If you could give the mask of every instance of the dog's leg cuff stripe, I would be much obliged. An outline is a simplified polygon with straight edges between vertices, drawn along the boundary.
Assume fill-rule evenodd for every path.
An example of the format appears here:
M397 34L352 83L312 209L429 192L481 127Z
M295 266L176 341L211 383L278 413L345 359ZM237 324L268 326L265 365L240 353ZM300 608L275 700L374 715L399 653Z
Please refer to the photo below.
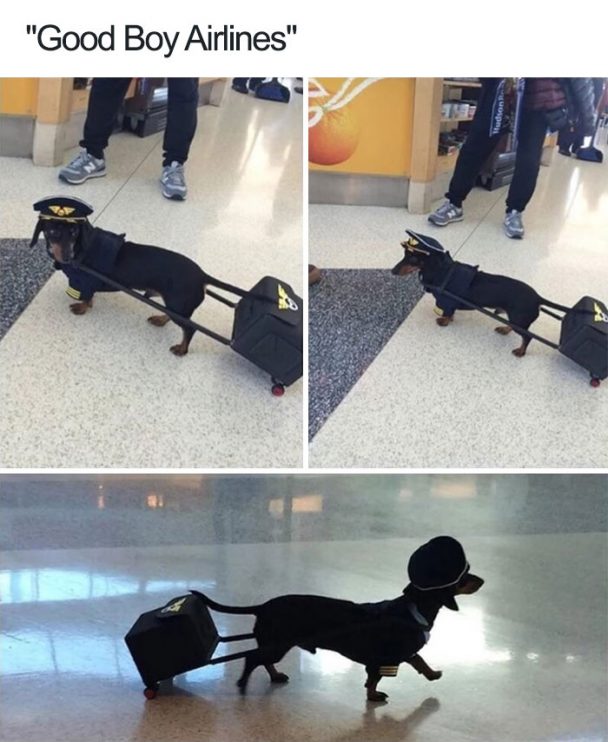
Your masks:
M68 288L67 290L66 288L66 294L70 297L74 299L79 300L81 296L81 292L77 290L72 288Z
M379 669L379 674L383 677L393 677L397 676L398 672L398 665L396 666L381 666Z

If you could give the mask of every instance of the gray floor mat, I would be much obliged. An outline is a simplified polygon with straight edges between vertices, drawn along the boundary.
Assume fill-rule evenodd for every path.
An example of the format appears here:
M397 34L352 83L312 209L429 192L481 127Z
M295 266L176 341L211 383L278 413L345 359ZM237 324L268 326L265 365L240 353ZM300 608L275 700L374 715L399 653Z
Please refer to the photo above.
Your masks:
M12 325L27 307L47 281L54 271L52 262L40 244L35 248L29 248L29 240L5 238L0 240L0 339L6 334Z
M389 270L359 269L330 269L322 271L322 280L310 288L309 297L309 439L313 438L372 362L423 295L424 291L417 280L393 276Z

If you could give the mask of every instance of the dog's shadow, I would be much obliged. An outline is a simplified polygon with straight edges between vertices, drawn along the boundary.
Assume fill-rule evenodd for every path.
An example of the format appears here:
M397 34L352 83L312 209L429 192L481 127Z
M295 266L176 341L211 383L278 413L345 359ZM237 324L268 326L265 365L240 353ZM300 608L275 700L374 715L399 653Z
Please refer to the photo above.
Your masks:
M368 707L362 716L362 723L360 727L335 738L332 742L367 742L374 739L381 739L385 742L400 742L416 732L417 727L421 724L440 708L440 701L434 697L428 697L420 705L404 718L398 719L386 712L389 707L385 704L377 705L368 703Z

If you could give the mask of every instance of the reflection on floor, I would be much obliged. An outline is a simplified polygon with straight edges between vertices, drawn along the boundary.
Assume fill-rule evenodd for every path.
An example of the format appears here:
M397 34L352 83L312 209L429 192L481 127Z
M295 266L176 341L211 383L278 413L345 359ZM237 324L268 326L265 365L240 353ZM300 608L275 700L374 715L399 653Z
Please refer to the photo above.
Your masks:
M0 478L1 593L3 742L125 742L271 740L466 742L598 741L608 738L606 711L607 581L607 475L469 475L437 475L221 477L203 476L60 477L4 476ZM142 684L123 643L124 634L139 613L161 605L191 587L202 589L218 600L236 604L256 603L283 592L317 593L363 601L396 597L405 584L407 557L422 541L446 532L462 540L473 571L487 580L477 595L459 597L460 612L442 611L422 655L445 675L432 685L405 666L396 679L384 679L381 686L391 697L387 706L373 706L364 702L363 668L329 652L307 653L293 649L281 665L292 678L288 686L270 686L262 670L253 675L248 695L241 699L234 684L240 670L240 662L205 667L181 676L154 701L144 701ZM249 631L250 617L214 614L220 634Z
M310 446L310 465L316 467L548 467L608 467L608 396L605 388L591 389L587 372L550 348L533 341L524 360L509 353L517 344L515 336L506 338L493 332L493 322L479 313L461 312L447 329L435 326L432 296L419 302L315 437ZM426 215L412 215L403 209L338 206L310 206L310 262L322 268L392 268L402 257L401 241L406 227L436 237L457 259L480 266L484 271L512 276L530 283L542 296L570 306L585 294L608 301L608 252L605 245L608 222L608 166L555 156L550 168L542 168L536 192L524 215L525 238L520 241L509 240L502 232L505 189L489 192L475 188L465 203L465 220L442 229L429 225ZM531 329L556 342L559 337L559 324L552 318L542 315ZM356 292L341 302L344 315L359 302ZM606 130L601 130L601 145L607 159ZM410 283L418 280L411 276L400 280ZM377 332L382 337L385 328L379 325ZM338 356L336 377L340 378Z
M269 376L224 346L197 333L186 358L176 358L168 350L182 335L172 323L158 330L145 322L152 310L123 294L98 295L93 311L80 318L69 313L65 277L57 272L45 285L0 342L2 381L0 385L0 465L7 467L290 467L302 463L302 382L295 383L281 399L271 397ZM57 168L41 168L24 159L2 158L0 184L1 238L30 240L34 224L33 202L45 194L70 193L94 205L96 226L127 234L134 241L161 245L188 255L212 275L248 289L264 275L277 275L302 294L302 96L294 95L288 105L246 97L230 89L222 108L200 107L198 129L186 167L188 198L183 204L162 198L158 181L161 166L162 134L140 139L128 133L113 135L107 153L108 175L72 188L57 181ZM206 300L193 318L231 338L233 312L218 302Z

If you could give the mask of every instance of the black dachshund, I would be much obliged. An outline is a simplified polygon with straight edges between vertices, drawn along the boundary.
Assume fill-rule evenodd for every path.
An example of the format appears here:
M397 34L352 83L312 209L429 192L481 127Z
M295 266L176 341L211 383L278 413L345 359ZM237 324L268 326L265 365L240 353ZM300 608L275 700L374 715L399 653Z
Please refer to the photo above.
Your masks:
M297 646L314 654L317 649L333 650L355 662L365 665L367 673L366 687L368 700L385 702L388 696L376 689L382 676L395 676L399 663L406 662L430 681L439 679L443 673L431 669L418 653L427 641L437 615L442 607L458 610L455 595L475 593L483 584L483 579L471 574L461 545L454 538L443 536L431 540L413 554L408 567L411 582L398 598L378 603L356 603L344 600L310 595L284 595L255 606L238 607L219 604L200 592L192 591L212 609L224 613L254 615L256 619L253 632L259 647L246 657L244 669L237 685L244 694L251 673L259 666L265 666L272 683L286 683L289 679L287 675L278 671L275 666L290 649Z
M35 245L41 232L45 237L48 253L55 263L55 267L63 271L69 279L68 295L77 301L69 306L74 314L81 315L91 308L95 293L118 290L80 269L81 264L90 267L128 288L144 292L146 296L160 296L169 310L189 319L205 298L206 286L211 285L243 297L251 294L237 287L214 278L202 270L195 262L181 254L159 247L134 243L126 240L124 236L94 227L87 219L94 209L79 199L58 196L44 199L33 205L40 215L31 244ZM182 328L183 340L169 349L179 357L187 353L195 329L174 319L172 320ZM163 326L170 320L169 316L162 314L149 317L147 321L156 326Z
M436 321L439 326L446 326L453 321L455 310L465 310L473 308L445 294L445 290L477 306L496 310L496 314L504 312L515 328L505 324L495 328L498 333L505 335L513 331L522 338L522 344L511 352L518 357L523 357L532 338L516 328L527 330L538 317L543 305L567 312L568 308L545 299L526 283L506 276L491 274L479 271L477 267L454 261L448 252L433 238L407 230L409 239L401 243L405 253L403 258L392 270L393 275L404 276L419 270L423 286L434 295L436 302L435 311L440 315Z

